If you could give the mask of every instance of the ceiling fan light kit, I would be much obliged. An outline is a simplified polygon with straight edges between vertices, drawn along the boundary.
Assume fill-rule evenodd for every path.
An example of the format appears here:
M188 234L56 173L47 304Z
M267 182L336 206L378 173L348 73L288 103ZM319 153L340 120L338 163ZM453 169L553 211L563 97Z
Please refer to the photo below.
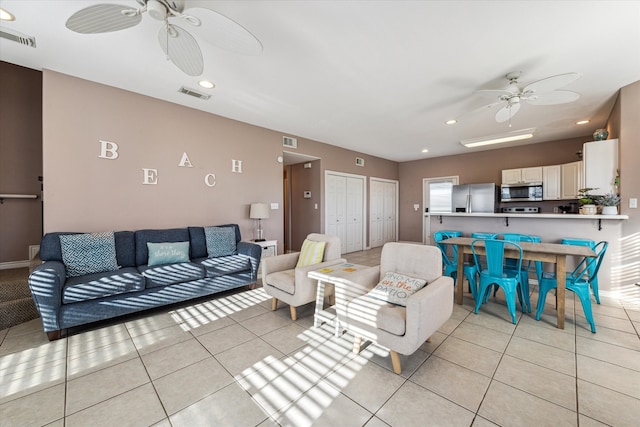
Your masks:
M461 140L460 143L466 147L471 148L502 143L517 141L531 138L535 135L536 128L528 128L503 134L493 135L482 137Z

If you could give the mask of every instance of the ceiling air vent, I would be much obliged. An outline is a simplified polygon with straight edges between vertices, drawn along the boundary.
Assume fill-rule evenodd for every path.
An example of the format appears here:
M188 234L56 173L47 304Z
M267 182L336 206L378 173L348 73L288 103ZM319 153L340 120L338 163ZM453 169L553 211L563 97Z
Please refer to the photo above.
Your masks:
M293 148L297 148L297 139L295 138L284 136L283 137L283 145L284 147Z
M24 45L36 48L36 42L35 37L26 35L16 31L4 28L0 28L0 38L4 38Z
M180 93L195 97L196 98L204 100L208 100L211 96L211 95L203 93L197 90L189 88L183 86L177 91Z

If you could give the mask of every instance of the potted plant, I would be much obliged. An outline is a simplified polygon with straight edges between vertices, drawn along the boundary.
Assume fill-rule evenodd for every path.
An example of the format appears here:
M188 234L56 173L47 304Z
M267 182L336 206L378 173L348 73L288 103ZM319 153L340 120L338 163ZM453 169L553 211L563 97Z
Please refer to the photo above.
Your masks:
M621 200L620 196L612 192L610 192L603 196L600 196L597 200L598 204L604 207L602 209L602 214L607 215L615 215L619 212L617 206Z
M594 215L597 213L597 209L595 203L594 197L589 194L590 191L598 189L596 188L583 188L578 190L579 197L580 211L581 214L587 214Z

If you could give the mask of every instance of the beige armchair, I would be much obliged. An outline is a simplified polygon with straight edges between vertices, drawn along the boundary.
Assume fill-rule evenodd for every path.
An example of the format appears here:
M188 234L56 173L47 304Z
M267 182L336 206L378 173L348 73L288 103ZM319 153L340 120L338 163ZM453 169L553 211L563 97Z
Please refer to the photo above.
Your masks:
M437 247L406 243L387 243L383 246L379 268L366 270L347 281L336 283L335 295L337 312L341 327L355 334L353 353L359 353L361 342L363 337L389 349L394 373L401 374L400 354L409 355L413 353L451 317L453 309L454 285L452 277L442 276L441 253ZM377 285L387 272L399 273L407 276L427 280L427 285L411 295L406 300L406 307L394 305L367 295Z
M272 310L276 310L278 301L282 301L290 305L291 320L297 320L296 307L315 301L317 290L317 280L311 279L307 277L308 272L330 266L347 262L341 256L341 244L338 237L328 235L312 233L307 236L307 240L326 242L322 262L317 264L295 268L301 252L295 252L262 259L261 264L261 272L262 284L266 293L272 297ZM325 289L325 296L333 297L333 289Z

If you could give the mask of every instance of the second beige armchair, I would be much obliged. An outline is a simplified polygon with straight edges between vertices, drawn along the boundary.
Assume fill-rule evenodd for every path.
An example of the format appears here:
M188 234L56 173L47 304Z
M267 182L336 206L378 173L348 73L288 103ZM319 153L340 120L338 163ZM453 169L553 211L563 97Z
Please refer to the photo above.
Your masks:
M307 240L314 242L325 242L323 257L320 263L300 267L296 267L301 253L296 252L265 258L261 261L261 274L262 284L266 293L272 297L272 310L276 310L278 301L284 302L290 305L290 312L292 320L297 320L296 307L315 301L317 290L317 281L307 277L308 272L330 266L347 262L341 256L341 243L339 237L322 234L312 233L307 236ZM332 289L324 293L332 296Z

